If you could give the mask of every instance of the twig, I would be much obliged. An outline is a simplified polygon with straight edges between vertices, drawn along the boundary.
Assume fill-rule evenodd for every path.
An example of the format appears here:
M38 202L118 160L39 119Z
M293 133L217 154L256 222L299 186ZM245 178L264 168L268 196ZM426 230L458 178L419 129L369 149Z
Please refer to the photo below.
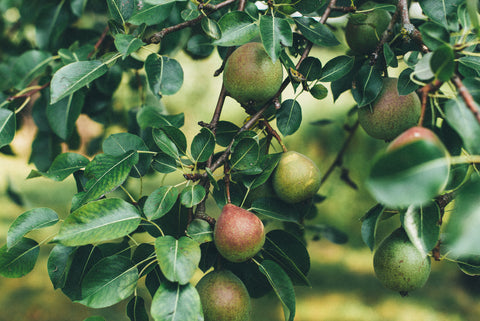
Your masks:
M268 134L276 139L281 146L284 152L287 152L287 148L286 147L283 143L282 140L276 130L269 124L268 120L264 119L263 122L263 123Z
M347 138L344 142L336 157L324 175L321 180L320 186L322 186L324 183L332 173L334 169L338 166L341 166L344 153L345 153L349 145L352 140L355 133L359 125L358 119L353 126L349 128L349 134Z
M100 37L96 43L93 50L88 54L87 58L89 58L95 53L99 50L99 48L103 42L106 37L107 34L109 30L109 27L107 26L102 33Z
M383 33L381 39L378 44L375 51L371 54L370 65L375 65L378 58L383 50L383 47L386 42L391 35L393 31L393 28L400 14L401 9L400 2L397 6L396 10L392 17L392 18L389 23L386 30Z
M421 97L421 114L418 122L418 126L423 126L427 102L427 99L430 92L438 90L443 83L444 82L442 82L438 80L434 80L433 82L426 85L420 89Z
M178 24L173 26L167 27L153 34L148 41L150 43L159 43L163 37L170 33L181 30L185 28L193 26L199 23L199 22L206 16L202 14L196 18ZM233 3L238 0L227 0L216 5L204 4L199 4L199 10L205 9L208 10L207 15Z
M398 0L397 9L400 9L402 24L403 29L402 30L405 34L407 36L416 43L420 48L423 53L430 51L423 42L421 34L415 27L410 20L408 9L408 0Z
M480 111L479 113L478 107L469 91L468 90L464 85L462 81L458 75L455 75L452 79L453 82L457 89L459 93L462 97L467 106L471 111L479 123L480 123Z
M11 101L22 98L27 98L31 97L38 92L44 89L50 85L50 82L48 82L43 85L39 87L37 87L23 94L16 95L8 97L7 100L7 101Z

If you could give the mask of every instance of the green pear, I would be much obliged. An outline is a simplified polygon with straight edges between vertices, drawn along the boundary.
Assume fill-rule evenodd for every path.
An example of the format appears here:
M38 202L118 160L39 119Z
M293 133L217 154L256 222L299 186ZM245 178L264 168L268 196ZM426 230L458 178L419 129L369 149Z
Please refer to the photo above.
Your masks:
M223 74L223 82L228 93L236 100L243 105L254 108L260 107L273 97L280 88L283 80L283 70L281 62L278 60L274 63L265 50L262 43L255 42L245 44L238 48L228 57Z
M298 203L314 196L317 192L321 183L321 176L320 171L314 162L309 158L304 155L294 151L288 151L283 154L273 174L272 181L273 187L276 194L280 199L288 203Z
M373 264L376 276L384 286L394 291L400 292L402 296L406 295L411 291L415 290L424 286L429 277L431 268L430 257L424 255L412 244L403 228L399 228L383 240L376 250L374 256Z
M407 95L400 96L397 89L398 78L384 78L382 89L375 101L370 105L358 108L358 119L360 124L367 134L374 138L390 141L409 128L417 125L421 112L421 103L418 95L414 92Z
M229 203L224 206L220 215L216 222L214 230L214 242L219 253L227 260L233 262L243 262L251 258L257 254L263 246L265 242L265 235L264 226L261 220L254 214L233 204Z
M245 286L239 278L229 270L215 270L203 276L197 284L196 288L199 294L203 310L205 321L246 321L250 320L251 303L249 295Z

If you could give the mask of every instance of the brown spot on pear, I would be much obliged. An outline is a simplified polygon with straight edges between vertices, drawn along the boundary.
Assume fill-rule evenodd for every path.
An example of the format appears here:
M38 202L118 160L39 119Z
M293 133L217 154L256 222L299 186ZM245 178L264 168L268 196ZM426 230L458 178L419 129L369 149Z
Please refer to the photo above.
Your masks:
M265 242L265 235L264 226L261 220L254 214L244 209L233 204L229 203L224 206L220 215L216 222L214 230L214 242L219 253L227 260L233 262L243 262L251 258L257 254L263 246Z
M203 310L205 321L246 321L250 320L251 303L249 295L245 286L239 278L229 270L216 270L204 275L197 284L196 288L199 294Z

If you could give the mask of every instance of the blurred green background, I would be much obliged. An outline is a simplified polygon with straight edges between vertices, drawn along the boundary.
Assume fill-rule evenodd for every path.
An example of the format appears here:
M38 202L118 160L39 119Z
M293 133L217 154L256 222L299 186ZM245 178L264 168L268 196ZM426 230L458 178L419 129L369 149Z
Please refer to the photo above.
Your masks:
M400 320L445 321L467 320L475 321L480 319L480 283L478 279L462 275L452 262L432 262L432 274L425 287L404 298L384 288L376 279L373 272L371 252L360 238L360 219L367 210L375 204L362 184L369 170L369 164L376 153L385 147L385 143L368 138L360 128L356 133L344 157L344 167L349 169L351 179L358 184L358 189L354 190L340 179L340 172L338 168L318 192L327 198L318 205L318 214L313 223L331 225L348 234L349 242L343 245L336 245L325 239L310 241L308 247L311 257L312 267L308 277L313 287L297 287L297 321L353 321ZM17 135L12 145L17 156L0 156L0 244L4 244L9 226L19 214L33 207L50 207L57 211L61 217L65 217L69 210L71 198L75 191L75 183L70 178L60 184L41 178L25 180L32 168L28 163L29 149L36 129L30 119L26 118L24 127ZM45 246L33 272L20 279L10 279L0 278L0 321L80 321L89 316L101 315L110 321L125 321L125 302L106 309L93 310L71 302L58 290L54 290L48 278L46 264L49 248ZM343 94L335 104L330 96L320 101L314 100L307 92L298 97L303 110L303 121L299 131L285 139L286 147L308 155L317 163L322 172L326 171L336 156L347 135L343 128L347 112L355 105L349 94ZM221 77L213 78L213 73L221 65L217 54L199 63L180 53L176 58L181 61L185 74L185 81L180 92L164 99L165 108L171 113L185 112L186 121L183 129L190 140L199 130L198 121L210 121L221 84ZM273 293L263 298L254 300L253 321L275 321L283 319L282 307ZM237 103L228 97L221 119L241 124L246 116ZM79 125L82 136L86 141L100 132L101 126L81 117ZM140 101L138 96L125 90L120 90L115 107L134 106ZM157 175L143 180L143 195L148 194L161 184L163 176ZM399 224L398 218L383 223L378 235L383 236ZM38 242L55 233L57 228L53 227L31 235ZM336 52L316 50L311 54L321 59L324 65ZM17 192L24 204L18 206L8 195L12 190ZM132 179L128 185L134 195L139 189L139 180ZM329 118L332 122L324 126L315 126L312 122ZM294 97L289 88L283 95L284 99ZM210 207L210 214L216 214L220 211L214 205ZM124 129L114 128L108 130L112 133ZM148 297L145 288L141 287L141 291Z

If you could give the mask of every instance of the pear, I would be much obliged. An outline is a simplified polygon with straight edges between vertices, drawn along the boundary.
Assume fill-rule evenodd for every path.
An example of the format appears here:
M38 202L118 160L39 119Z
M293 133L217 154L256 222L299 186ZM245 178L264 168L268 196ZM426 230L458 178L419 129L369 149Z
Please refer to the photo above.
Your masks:
M223 82L228 93L236 100L243 105L254 108L260 107L273 97L280 88L283 80L283 69L280 60L276 60L274 63L265 50L262 43L252 42L243 45L235 50L227 59L223 74Z
M419 120L421 112L421 103L418 95L414 92L400 96L397 89L398 78L384 78L382 89L378 96L372 104L362 107L358 109L358 119L360 124L367 134L374 138L390 141L409 128L416 126Z
M227 260L233 262L243 262L251 258L257 254L263 246L265 242L265 235L264 226L261 220L254 214L242 208L230 203L224 206L220 215L216 222L214 230L214 242L219 253Z
M276 194L280 199L288 203L298 203L314 196L317 192L320 186L321 180L321 176L320 171L316 165L311 159L304 155L294 151L288 151L283 154L273 174L272 181L273 187Z
M376 250L374 256L373 264L376 276L385 287L398 292L403 296L407 295L411 291L415 290L424 286L429 277L431 268L430 258L422 253L412 244L403 228L398 228L382 241Z
M197 284L196 288L199 294L203 310L205 321L246 321L250 320L251 303L249 295L245 286L239 278L229 270L216 270L204 275Z

